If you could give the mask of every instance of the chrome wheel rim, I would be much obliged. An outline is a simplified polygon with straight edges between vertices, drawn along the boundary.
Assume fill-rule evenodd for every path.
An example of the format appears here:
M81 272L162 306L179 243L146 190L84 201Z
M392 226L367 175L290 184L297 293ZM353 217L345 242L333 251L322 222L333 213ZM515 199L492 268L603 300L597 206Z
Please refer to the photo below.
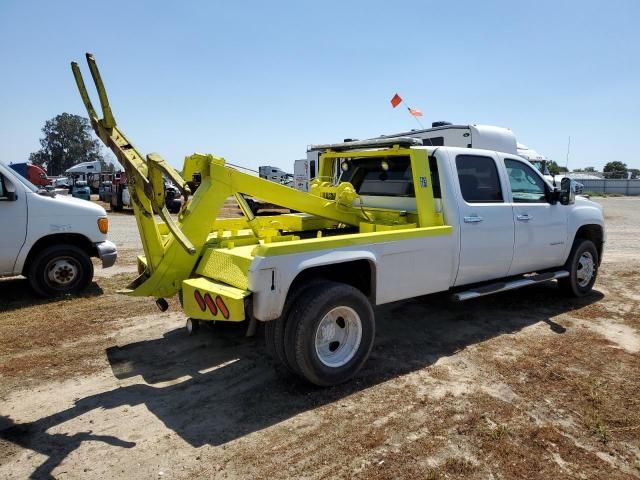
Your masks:
M595 263L592 254L589 252L584 252L579 259L576 274L577 278L577 282L580 287L586 287L592 279L595 271Z
M360 345L362 337L362 323L358 314L354 309L344 306L340 306L334 308L327 312L318 325L315 336L315 348L318 358L322 364L332 368L337 368L346 365L355 355Z
M45 271L50 284L56 287L66 287L76 281L79 275L80 268L77 262L73 259L69 257L64 257L58 258L52 260L48 263Z

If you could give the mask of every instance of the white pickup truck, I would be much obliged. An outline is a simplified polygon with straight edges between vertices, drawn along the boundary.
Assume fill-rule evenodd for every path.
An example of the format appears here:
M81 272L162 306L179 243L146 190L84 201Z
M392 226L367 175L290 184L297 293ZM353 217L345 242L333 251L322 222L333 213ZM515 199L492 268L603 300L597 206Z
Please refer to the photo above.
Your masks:
M533 166L517 155L470 148L416 146L375 150L383 144L360 142L319 146L321 157L330 165L342 162L342 173L324 171L320 174L333 173L333 185L351 184L358 195L352 205L361 207L376 225L350 235L322 238L324 245L313 239L300 240L293 249L286 242L261 246L252 252L248 286L253 298L252 316L265 322L268 348L293 372L318 385L336 384L348 378L363 365L373 344L375 323L372 306L448 290L458 302L555 279L562 290L573 296L587 295L595 281L605 242L605 225L601 206L575 194L576 185L568 178L555 190ZM426 220L434 208L436 221ZM228 282L229 278L219 274L219 281ZM390 215L399 211L400 217Z
M5 165L0 163L0 268L0 277L24 275L28 278L33 289L43 297L78 292L90 284L93 277L93 265L90 257L101 258L103 269L111 266L116 262L117 252L115 245L107 240L108 222L105 210L101 207L86 201L66 196L43 192Z

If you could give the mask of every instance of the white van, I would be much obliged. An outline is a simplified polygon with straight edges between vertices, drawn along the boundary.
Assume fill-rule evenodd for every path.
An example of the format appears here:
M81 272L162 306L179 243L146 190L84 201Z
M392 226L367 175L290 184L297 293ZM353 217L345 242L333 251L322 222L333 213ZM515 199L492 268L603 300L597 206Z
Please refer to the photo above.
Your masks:
M33 288L41 296L50 296L79 292L90 284L93 278L93 265L90 257L101 258L103 269L112 266L117 258L117 247L107 239L108 221L105 210L96 204L67 196L43 192L0 162L0 270L0 277L25 275Z

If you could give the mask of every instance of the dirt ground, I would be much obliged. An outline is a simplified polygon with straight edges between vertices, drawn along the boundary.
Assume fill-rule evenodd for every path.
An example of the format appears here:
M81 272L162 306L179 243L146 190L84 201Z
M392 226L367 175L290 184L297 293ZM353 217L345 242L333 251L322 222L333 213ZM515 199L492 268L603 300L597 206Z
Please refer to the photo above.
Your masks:
M120 214L111 216L112 239L119 245L120 258L116 267L98 273L88 294L48 303L33 299L24 279L0 281L0 478L281 478L564 479L640 478L640 256L640 199L609 198L600 200L605 207L608 230L604 259L593 294L581 300L563 298L552 283L455 305L443 294L377 307L377 339L369 362L351 383L325 390L306 386L275 368L265 351L262 337L244 338L238 328L205 329L192 338L184 330L184 318L174 300L166 313L161 314L150 300L122 296L115 292L135 276L135 256L141 247L132 215Z

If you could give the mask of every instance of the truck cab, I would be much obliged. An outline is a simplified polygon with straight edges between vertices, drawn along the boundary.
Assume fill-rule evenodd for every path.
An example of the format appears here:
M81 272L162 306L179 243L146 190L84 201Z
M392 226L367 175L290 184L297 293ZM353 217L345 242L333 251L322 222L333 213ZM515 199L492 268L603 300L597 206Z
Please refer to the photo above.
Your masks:
M91 283L93 276L91 257L101 258L103 269L111 266L116 262L117 252L115 245L107 240L108 224L106 213L102 207L86 201L50 193L45 194L28 181L3 164L0 164L0 224L12 226L4 229L0 235L0 277L26 276L34 290L41 296L51 296L80 292Z
M8 166L25 178L31 183L37 186L44 187L52 184L52 180L48 178L45 171L39 166L26 161L21 163L12 163Z

